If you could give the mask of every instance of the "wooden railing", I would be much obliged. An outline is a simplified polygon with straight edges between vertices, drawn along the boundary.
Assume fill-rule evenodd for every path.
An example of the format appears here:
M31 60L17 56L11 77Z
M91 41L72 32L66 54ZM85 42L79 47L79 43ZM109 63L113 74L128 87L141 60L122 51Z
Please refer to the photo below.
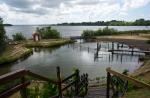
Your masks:
M150 85L140 81L131 77L120 73L113 70L110 69L112 68L108 68L106 69L107 73L107 85L106 98L110 98L110 89L115 90L114 92L113 90L113 94L116 93L118 93L115 95L119 96L123 96L127 90L128 86L128 82L131 82L132 84L138 86L136 87L141 87L148 88L150 91ZM115 89L113 84L115 84L111 82L113 82L112 79L114 77L122 81L124 87L124 91L120 93L123 93L119 95L118 86L119 84L118 83L114 85L116 86Z
M81 85L84 85L86 89L86 93L87 92L88 80L88 75L86 74L82 75L80 79L79 72L79 70L76 70L75 73L66 78L62 80L60 75L61 73L60 74L60 69L61 68L57 67L57 80L52 80L46 77L39 75L28 70L23 69L15 71L16 72L13 72L0 76L0 85L4 85L11 82L15 81L17 79L21 80L20 82L7 89L2 92L0 92L0 98L6 98L10 96L19 91L20 91L21 97L24 98L28 98L28 96L26 90L27 86L29 86L31 82L32 81L28 81L30 80L26 78L28 76L39 79L40 80L50 83L57 85L58 89L58 95L56 95L50 98L62 98L63 94L62 92L66 90L68 88L72 86L74 86L75 90L75 94L77 97L80 92ZM72 82L67 84L63 89L62 87L62 83L63 85L66 81L70 80L71 78L72 80ZM75 79L72 79L73 77Z

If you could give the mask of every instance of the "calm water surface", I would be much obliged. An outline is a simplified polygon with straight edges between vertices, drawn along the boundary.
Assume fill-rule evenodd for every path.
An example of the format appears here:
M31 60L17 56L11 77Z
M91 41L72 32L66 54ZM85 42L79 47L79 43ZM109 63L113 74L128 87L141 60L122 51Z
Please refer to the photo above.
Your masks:
M108 67L111 67L116 70L121 72L125 69L127 69L131 72L132 72L140 66L143 63L139 62L139 56L137 55L132 56L128 54L124 55L118 54L113 54L109 52L107 52L108 48L108 44L110 48L111 47L111 43L107 43L101 42L102 47L100 52L99 53L99 57L98 59L94 59L94 55L96 46L96 43L78 43L66 45L60 47L54 48L33 48L34 51L33 54L23 60L19 60L18 62L12 64L6 65L0 68L0 74L3 74L12 71L22 68L25 68L45 76L50 77L52 78L56 76L56 66L60 66L61 68L62 76L67 76L71 74L74 68L80 68L78 69L82 72L80 73L88 73L91 78L106 76L106 71L104 70ZM124 49L128 49L128 47L129 46L125 45ZM89 50L88 48L89 46Z
M82 34L83 30L89 29L92 30L98 30L96 29L107 27L105 26L52 26L52 28L57 29L60 33L62 37L76 36L80 36ZM5 27L6 33L9 38L12 38L12 35L16 33L17 32L22 32L24 36L28 37L26 38L30 38L32 37L32 33L35 32L37 27L45 27L43 26L33 26L27 25L23 26L25 25L22 25L18 26L9 26ZM109 26L109 28L113 28L118 30L121 31L136 30L150 30L150 26Z

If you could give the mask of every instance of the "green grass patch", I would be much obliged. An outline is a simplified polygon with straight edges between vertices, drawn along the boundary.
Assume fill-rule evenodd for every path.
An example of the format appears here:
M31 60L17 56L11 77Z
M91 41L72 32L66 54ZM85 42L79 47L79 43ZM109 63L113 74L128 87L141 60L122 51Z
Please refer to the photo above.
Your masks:
M26 47L22 48L22 50L15 52L17 53L12 53L14 49L13 47L10 47L7 49L6 50L2 55L0 58L0 64L4 64L13 62L19 59L28 55L32 53L32 49L24 48ZM10 50L9 51L9 49L10 49Z
M49 40L37 41L39 42L30 41L26 43L25 44L26 47L54 47L66 44L71 43L74 41L67 39L69 40L62 39L58 39L60 40L55 40L51 41Z

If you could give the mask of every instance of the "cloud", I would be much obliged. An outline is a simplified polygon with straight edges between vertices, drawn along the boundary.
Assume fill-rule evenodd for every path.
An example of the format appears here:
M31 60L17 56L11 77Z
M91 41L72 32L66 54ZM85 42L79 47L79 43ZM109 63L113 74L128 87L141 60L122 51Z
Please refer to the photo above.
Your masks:
M52 24L50 23L70 22L91 21L104 20L110 19L114 19L121 16L127 16L130 9L133 9L138 8L144 6L148 4L150 0L0 0L0 16L4 17L4 20L9 23L13 23L20 24L22 23L27 24L45 23Z
M125 11L133 8L138 8L144 6L150 2L150 0L124 0L124 3L122 9L123 10Z

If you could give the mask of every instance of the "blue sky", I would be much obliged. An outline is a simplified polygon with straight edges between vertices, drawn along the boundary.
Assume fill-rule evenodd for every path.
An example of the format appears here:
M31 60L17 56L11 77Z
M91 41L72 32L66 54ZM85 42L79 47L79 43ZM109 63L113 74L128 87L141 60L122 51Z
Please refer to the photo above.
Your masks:
M74 22L93 21L98 21L105 20L103 21L112 20L120 20L133 21L140 18L149 19L150 21L150 0L0 0L0 17L2 17L3 18L5 23L18 24L53 24L65 22Z

